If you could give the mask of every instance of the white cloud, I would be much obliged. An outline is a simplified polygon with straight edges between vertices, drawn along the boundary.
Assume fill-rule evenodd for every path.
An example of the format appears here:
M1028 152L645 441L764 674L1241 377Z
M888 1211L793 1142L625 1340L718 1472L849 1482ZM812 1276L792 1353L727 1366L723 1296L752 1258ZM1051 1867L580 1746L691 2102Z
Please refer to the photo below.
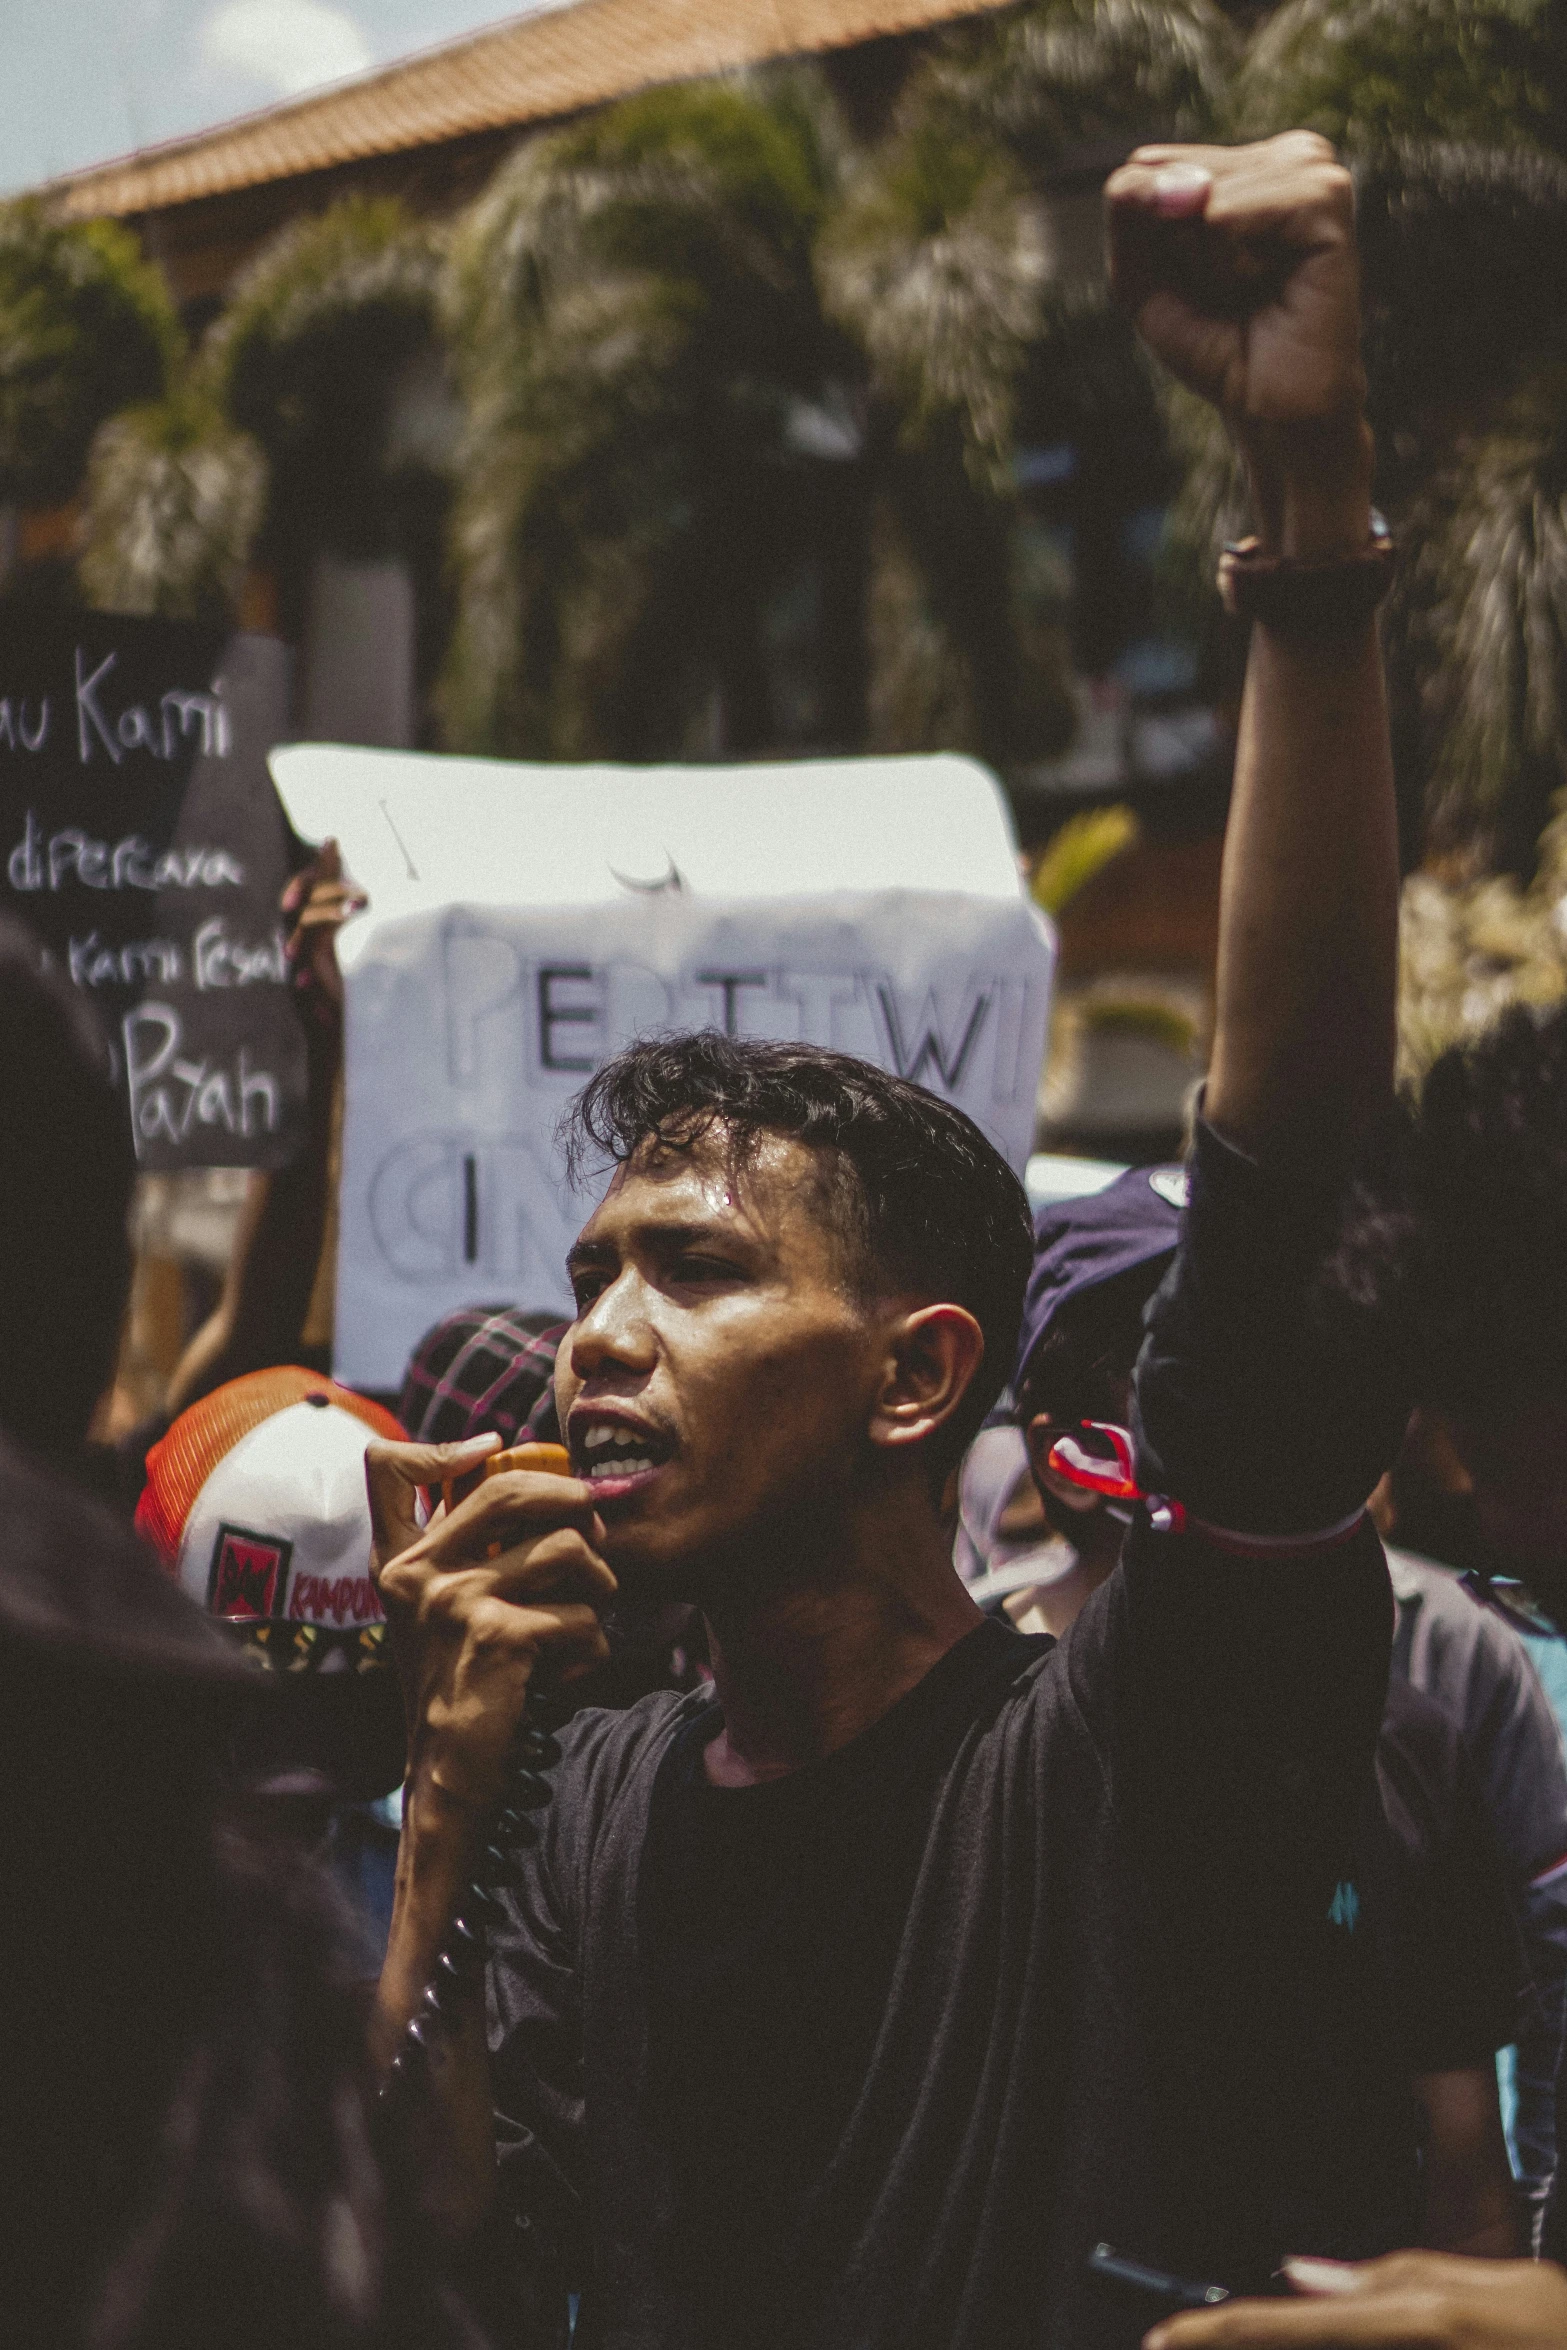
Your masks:
M326 4L326 0L225 0L202 24L200 36L203 59L209 66L242 75L283 96L294 96L317 86L366 70L375 60L363 30L346 10Z

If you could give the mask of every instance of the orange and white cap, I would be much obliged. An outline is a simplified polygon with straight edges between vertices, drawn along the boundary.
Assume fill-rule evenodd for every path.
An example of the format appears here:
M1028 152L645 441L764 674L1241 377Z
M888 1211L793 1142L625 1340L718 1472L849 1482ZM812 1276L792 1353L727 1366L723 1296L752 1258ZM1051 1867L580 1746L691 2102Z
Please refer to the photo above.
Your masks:
M192 1599L236 1626L278 1628L258 1645L290 1651L276 1661L323 1666L355 1647L379 1650L380 1642L352 1638L383 1622L371 1575L371 1528L362 1459L371 1436L404 1441L404 1431L388 1411L323 1376L294 1366L250 1373L208 1394L182 1414L147 1458L147 1481L135 1522Z

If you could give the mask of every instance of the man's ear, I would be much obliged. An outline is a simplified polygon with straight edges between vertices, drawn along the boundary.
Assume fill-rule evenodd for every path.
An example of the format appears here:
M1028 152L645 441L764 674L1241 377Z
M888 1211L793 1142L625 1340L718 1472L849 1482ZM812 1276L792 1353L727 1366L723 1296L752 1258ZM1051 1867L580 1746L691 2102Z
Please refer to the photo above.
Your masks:
M888 1358L869 1426L870 1441L890 1448L923 1442L954 1413L980 1367L984 1351L984 1337L975 1316L955 1304L936 1304L899 1315L890 1328Z

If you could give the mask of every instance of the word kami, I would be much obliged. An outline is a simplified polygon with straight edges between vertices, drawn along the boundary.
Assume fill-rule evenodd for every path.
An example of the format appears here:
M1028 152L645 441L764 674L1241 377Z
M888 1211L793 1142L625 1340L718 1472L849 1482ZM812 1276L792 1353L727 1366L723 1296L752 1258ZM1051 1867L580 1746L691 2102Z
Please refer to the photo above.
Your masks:
M71 937L68 948L68 968L74 984L85 987L143 985L149 982L167 986L181 979L184 961L180 947L173 941L158 939L133 941L117 947L105 945L95 929L84 938Z
M160 1138L175 1144L186 1142L196 1128L219 1128L236 1137L276 1132L281 1114L280 1086L274 1075L251 1064L248 1048L243 1044L231 1065L182 1055L183 1028L179 1013L171 1005L147 999L123 1017L122 1035L134 1141L139 1156L144 1144Z
M233 745L230 717L218 693L171 689L162 694L152 710L140 703L127 704L115 718L106 713L98 697L119 657L111 650L89 674L84 674L84 656L79 645L75 653L75 694L80 761L88 765L98 744L118 766L128 751L143 750L161 761L172 761L193 738L205 756L227 757Z

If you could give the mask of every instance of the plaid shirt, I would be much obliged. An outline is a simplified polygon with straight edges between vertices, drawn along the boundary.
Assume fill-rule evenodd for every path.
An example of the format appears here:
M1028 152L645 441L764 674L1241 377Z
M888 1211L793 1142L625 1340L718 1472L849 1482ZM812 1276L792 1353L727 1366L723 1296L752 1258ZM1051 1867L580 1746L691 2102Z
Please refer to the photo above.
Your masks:
M561 1441L551 1382L559 1343L568 1323L514 1308L481 1306L461 1309L443 1319L422 1339L409 1360L397 1413L414 1442L452 1442L481 1433L498 1432L507 1446L524 1441Z

